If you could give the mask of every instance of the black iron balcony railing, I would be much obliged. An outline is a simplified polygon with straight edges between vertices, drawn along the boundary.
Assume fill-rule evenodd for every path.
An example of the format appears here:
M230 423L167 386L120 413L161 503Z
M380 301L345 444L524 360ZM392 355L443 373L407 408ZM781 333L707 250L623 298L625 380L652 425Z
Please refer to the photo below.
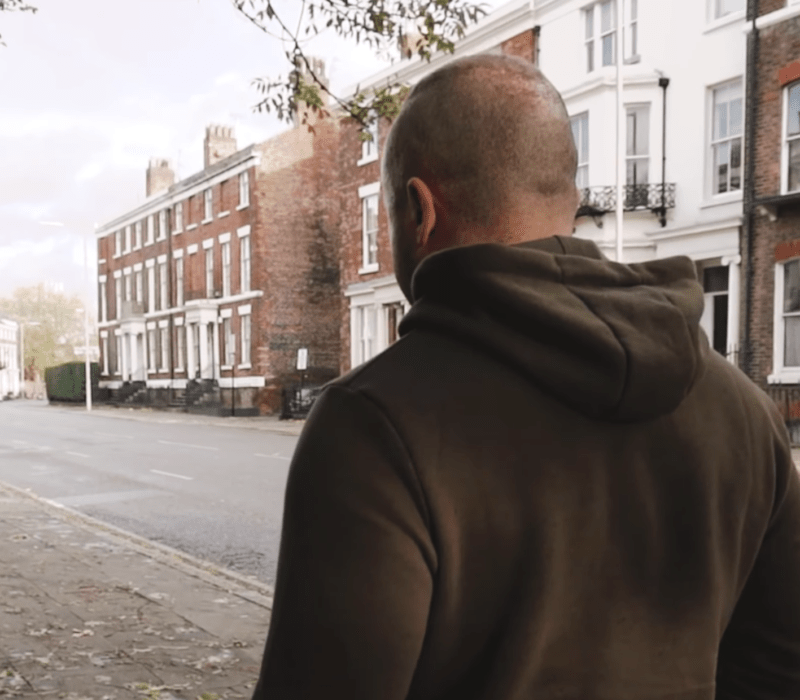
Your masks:
M669 183L655 184L624 185L623 190L624 194L623 211L649 210L658 216L662 227L666 225L666 210L675 207L675 183ZM587 216L598 217L615 210L616 206L616 186L598 186L581 189L581 200L576 216Z

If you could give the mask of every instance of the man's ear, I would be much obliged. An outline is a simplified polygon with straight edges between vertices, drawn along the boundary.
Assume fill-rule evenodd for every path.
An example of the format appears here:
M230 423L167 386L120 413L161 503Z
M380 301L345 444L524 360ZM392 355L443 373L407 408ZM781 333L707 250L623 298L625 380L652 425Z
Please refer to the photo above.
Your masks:
M411 177L407 184L407 194L414 210L416 227L416 236L418 248L425 248L434 230L436 223L436 213L433 195L430 189L423 180L417 177Z

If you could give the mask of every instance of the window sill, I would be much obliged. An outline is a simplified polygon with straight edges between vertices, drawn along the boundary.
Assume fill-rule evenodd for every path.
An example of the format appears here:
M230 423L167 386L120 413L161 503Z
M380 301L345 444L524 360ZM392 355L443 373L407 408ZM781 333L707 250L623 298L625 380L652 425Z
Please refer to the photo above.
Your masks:
M366 157L362 157L361 159L357 161L356 165L360 167L361 166L374 162L378 160L378 154L376 153Z
M149 246L154 244L154 240L147 240L149 241L145 241L144 246L145 247Z
M221 367L220 365L220 370L226 371L230 371L232 369L232 365L222 365Z
M626 65L636 64L641 62L641 56L638 54L634 54L636 55L629 56L623 59L623 64Z
M190 231L196 229L198 226L198 224L189 224L185 229L186 231Z
M745 20L746 14L745 10L740 10L716 19L709 20L702 32L704 34L710 33L719 29L741 21Z
M178 235L182 233L183 231L182 227L181 229L177 229L172 232L172 235Z
M772 374L767 377L767 382L770 384L800 384L800 368L795 369L784 369L778 372Z
M246 364L241 364L237 366L237 369L244 370L248 370L252 368L252 365L249 363L244 363Z
M156 239L156 242L164 241L166 240L166 236L161 236Z
M222 218L228 216L229 216L230 212L228 211L223 211L225 212L220 212L217 216L217 218Z
M204 225L213 222L213 216L210 218L204 218L200 223Z
M238 205L236 208L236 211L240 211L249 207L249 202L247 203Z
M704 209L736 203L743 201L743 195L741 190L737 190L736 192L717 195L712 195L712 198L706 199L701 203L700 208Z
M364 266L358 270L358 274L367 274L379 271L379 264L372 264L374 265Z

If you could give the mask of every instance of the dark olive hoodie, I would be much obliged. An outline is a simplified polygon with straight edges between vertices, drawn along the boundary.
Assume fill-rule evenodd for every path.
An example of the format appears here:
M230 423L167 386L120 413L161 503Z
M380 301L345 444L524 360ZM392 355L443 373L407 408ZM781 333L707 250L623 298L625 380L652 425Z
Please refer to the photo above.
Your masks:
M329 385L315 405L300 438L289 474L274 606L256 699L469 700L767 700L800 698L800 485L780 416L766 395L711 349L698 324L704 300L690 260L681 257L625 266L610 261L585 240L557 237L511 246L488 244L445 250L423 261L413 279L414 305L401 324L401 339L377 357Z

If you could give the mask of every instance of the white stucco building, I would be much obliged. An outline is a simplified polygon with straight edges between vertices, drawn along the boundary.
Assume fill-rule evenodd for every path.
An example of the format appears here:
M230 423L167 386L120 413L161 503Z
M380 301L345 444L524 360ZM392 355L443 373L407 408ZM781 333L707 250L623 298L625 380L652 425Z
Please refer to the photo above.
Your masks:
M615 197L617 100L616 80L617 10L623 14L622 68L626 179L622 261L634 262L677 255L692 257L706 291L706 308L702 322L715 348L735 362L738 350L740 237L742 218L742 163L744 126L745 0L597 0L512 0L476 24L458 44L454 55L438 55L428 63L415 59L406 60L362 83L361 90L384 85L390 78L411 85L453 58L483 52L502 53L510 40L532 30L534 41L533 59L563 95L570 116L579 152L578 184L584 192L583 216L577 220L576 236L595 241L610 259L616 257ZM393 337L386 309L403 299L391 274L352 284L344 291L351 308L351 359L354 366L383 350ZM363 343L366 330L371 343Z
M8 318L0 316L0 400L10 397L18 397L20 393L20 371L19 358L20 354L19 341L19 323Z

